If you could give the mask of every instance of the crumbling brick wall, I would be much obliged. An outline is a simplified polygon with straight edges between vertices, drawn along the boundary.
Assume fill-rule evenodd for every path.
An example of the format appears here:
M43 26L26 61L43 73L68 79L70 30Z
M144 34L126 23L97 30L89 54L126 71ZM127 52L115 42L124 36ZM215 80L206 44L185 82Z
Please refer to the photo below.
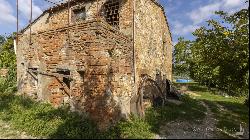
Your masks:
M104 127L119 118L122 114L126 115L130 113L126 108L129 104L132 92L132 39L125 36L117 31L110 28L108 24L101 21L94 20L70 27L70 40L68 45L67 27L40 33L33 35L32 42L34 42L32 45L22 44L27 36L25 35L21 37L19 46L20 52L19 62L24 63L24 67L23 71L19 73L23 82L19 84L21 92L26 93L31 96L36 96L37 99L50 101L54 106L58 106L62 104L69 103L74 110L88 113L95 120ZM60 76L60 72L58 72L57 68L65 69L70 71L70 76L73 80L70 84L70 88L67 88L63 83L63 75ZM38 77L37 75L38 82L37 87L31 86L29 83L35 79L29 74L33 72L28 70L33 68L37 68ZM32 91L36 89L39 90L36 95L32 95ZM36 49L33 49L34 46L40 46ZM128 104L124 105L127 101Z
M96 121L100 129L104 129L113 124L122 118L127 118L135 106L137 106L140 98L139 90L142 89L139 85L147 85L142 83L141 76L146 74L153 79L147 81L150 93L155 94L155 91L163 93L164 89L163 77L171 80L172 72L171 39L164 14L160 7L150 0L110 0L112 1L119 1L119 28L116 28L108 23L103 12L105 5L109 0L99 0L97 5L97 0L79 0L71 4L69 16L70 18L68 25L68 10L65 4L45 12L31 25L32 34L29 33L29 28L24 29L19 38L17 49L17 66L18 88L19 92L27 95L37 100L46 101L56 107L67 104L70 106L72 110L89 116ZM84 7L86 10L86 19L79 22L75 22L73 13L74 9ZM136 10L133 16L133 4L135 4ZM134 77L136 80L134 84Z

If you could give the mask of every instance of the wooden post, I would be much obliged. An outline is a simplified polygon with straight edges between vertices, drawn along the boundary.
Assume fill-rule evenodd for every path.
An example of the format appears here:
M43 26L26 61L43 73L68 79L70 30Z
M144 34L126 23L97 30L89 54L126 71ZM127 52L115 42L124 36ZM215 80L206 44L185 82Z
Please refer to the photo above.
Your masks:
M30 0L31 5L30 14L30 22L29 20L30 26L30 46L32 44L31 35L32 32L31 29L32 15L32 9L33 11L32 6L33 5L32 0Z
M17 27L16 36L16 45L18 45L18 29L19 31L18 24L19 24L18 21L18 14L19 16L18 9L18 0L16 0L16 6L17 18L17 22L16 29Z
M70 42L69 26L70 24L70 0L68 0L68 46Z

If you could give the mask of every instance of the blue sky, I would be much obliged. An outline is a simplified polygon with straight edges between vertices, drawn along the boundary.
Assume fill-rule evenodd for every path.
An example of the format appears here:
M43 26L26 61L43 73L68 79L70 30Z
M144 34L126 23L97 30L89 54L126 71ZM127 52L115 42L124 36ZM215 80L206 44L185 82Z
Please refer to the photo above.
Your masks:
M172 33L174 43L176 43L178 37L182 36L188 39L194 39L191 33L196 29L202 26L206 25L206 21L211 18L218 18L214 15L214 11L222 10L227 12L232 13L248 6L248 4L245 4L245 0L158 0L160 4L162 4L164 8L170 25L170 29ZM9 34L16 30L16 0L0 0L0 34ZM29 19L29 14L30 0L19 0L20 14L19 19L20 25L19 23L20 28L24 27L27 23ZM38 16L46 9L52 5L48 3L43 0L33 0L33 13L34 17ZM63 1L67 1L65 0L50 0L56 2Z

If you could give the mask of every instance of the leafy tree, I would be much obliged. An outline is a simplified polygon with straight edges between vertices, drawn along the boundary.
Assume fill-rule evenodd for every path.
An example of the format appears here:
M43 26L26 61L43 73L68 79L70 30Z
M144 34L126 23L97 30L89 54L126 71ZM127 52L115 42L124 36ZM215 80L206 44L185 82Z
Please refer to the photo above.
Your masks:
M249 47L248 49L249 41L249 19L248 17L249 9L243 9L231 15L229 15L223 11L215 12L224 20L221 22L214 20L208 20L208 27L202 27L196 30L193 34L197 38L191 47L192 57L190 63L190 73L191 77L201 82L209 85L213 85L221 89L226 91L232 95L243 95L248 94L249 72ZM226 24L230 25L231 27L224 26Z
M208 25L207 27L202 27L196 30L193 34L196 38L194 41L188 41L183 38L179 38L178 42L175 46L173 64L174 62L174 71L175 75L189 75L193 79L197 81L210 87L216 87L227 92L228 94L238 96L245 95L249 94L248 86L249 86L249 22L249 8L243 9L231 15L222 11L218 11L214 13L220 16L221 20L216 20L212 19L207 21Z
M0 45L2 45L5 41L5 37L0 35Z
M190 41L185 41L183 37L179 37L181 38L178 38L178 42L175 46L173 55L174 55L173 59L173 63L174 73L176 76L187 77L189 76L189 67L190 69L189 61L191 53L190 47L192 42Z

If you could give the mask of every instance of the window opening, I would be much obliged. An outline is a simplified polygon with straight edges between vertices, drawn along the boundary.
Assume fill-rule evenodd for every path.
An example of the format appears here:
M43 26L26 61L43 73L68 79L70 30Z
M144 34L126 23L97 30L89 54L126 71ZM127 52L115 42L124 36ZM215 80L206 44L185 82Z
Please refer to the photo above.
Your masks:
M86 8L84 7L82 8L73 10L74 20L77 22L84 20L86 20Z
M110 0L105 3L104 14L106 21L112 26L116 28L119 28L119 1L117 0Z
M63 81L70 90L70 82L71 82L69 78L63 77Z

